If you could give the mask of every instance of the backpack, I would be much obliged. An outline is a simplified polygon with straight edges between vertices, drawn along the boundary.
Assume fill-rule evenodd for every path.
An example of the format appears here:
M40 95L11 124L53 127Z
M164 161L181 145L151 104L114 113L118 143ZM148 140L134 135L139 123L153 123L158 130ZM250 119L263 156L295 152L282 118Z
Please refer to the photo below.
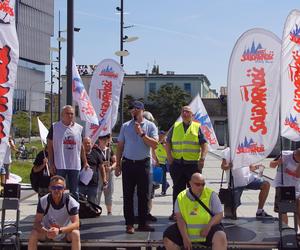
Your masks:
M80 205L79 212L79 217L82 218L93 218L98 217L100 216L102 212L102 208L98 205L88 200L85 195L81 194L79 194L79 201L78 201Z

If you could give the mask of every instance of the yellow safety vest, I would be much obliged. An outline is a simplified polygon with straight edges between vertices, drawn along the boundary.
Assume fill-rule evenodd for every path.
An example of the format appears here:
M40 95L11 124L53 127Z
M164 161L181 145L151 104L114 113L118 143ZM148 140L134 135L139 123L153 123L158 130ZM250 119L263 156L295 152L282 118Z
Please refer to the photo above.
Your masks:
M186 224L187 230L189 237L192 242L206 242L206 237L200 236L201 231L205 228L211 219L211 215L196 201L192 201L187 195L188 189L183 191L178 195L177 199L179 207L180 212ZM211 197L213 190L209 189L210 188L205 187L199 199L209 208L210 204Z
M200 127L200 123L192 122L186 132L184 132L183 122L175 122L171 141L172 143L172 155L174 159L179 159L183 158L184 160L191 161L198 161L201 155L200 152L200 148L198 136Z
M159 164L164 164L162 165L166 164L166 162L167 156L166 151L164 147L160 142L155 150L155 152L159 162Z

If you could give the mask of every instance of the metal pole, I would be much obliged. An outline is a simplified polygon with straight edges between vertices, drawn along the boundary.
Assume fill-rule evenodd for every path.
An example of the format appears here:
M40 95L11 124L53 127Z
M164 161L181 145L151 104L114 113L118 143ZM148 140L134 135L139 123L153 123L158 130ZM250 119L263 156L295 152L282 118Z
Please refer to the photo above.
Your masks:
M123 20L124 9L123 0L120 0L120 6L121 10L120 15L120 51L123 51L123 27L124 23ZM124 121L123 108L124 108L123 103L123 84L122 84L120 96L120 102L121 100L120 107L120 113L121 123L122 125ZM123 57L121 54L120 59L120 64L123 68Z
M74 21L74 1L72 0L68 0L67 5L67 85L66 92L67 90L66 96L67 94L66 104L68 105L72 105L72 68L73 48L73 41Z
M59 48L58 55L58 121L60 120L60 116L61 102L61 40L60 42L61 37L60 22L60 10L59 13L59 23L58 40L58 50Z
M31 93L32 85L30 86L29 99L29 143L31 143L31 139L32 125L32 119L31 104Z
M52 51L51 54L51 77L50 84L51 84L50 88L51 86L50 91L50 116L51 126L53 123L53 68L52 55Z

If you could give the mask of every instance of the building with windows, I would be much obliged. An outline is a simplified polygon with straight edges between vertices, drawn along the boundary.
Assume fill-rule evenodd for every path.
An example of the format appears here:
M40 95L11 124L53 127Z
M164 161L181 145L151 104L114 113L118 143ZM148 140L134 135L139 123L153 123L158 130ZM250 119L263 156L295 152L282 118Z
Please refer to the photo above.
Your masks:
M16 23L19 42L20 54L17 76L17 81L14 93L13 108L14 113L20 110L30 110L36 112L45 112L45 65L49 65L50 61L50 51L49 53L51 35L53 37L54 27L54 0L18 0L16 3Z

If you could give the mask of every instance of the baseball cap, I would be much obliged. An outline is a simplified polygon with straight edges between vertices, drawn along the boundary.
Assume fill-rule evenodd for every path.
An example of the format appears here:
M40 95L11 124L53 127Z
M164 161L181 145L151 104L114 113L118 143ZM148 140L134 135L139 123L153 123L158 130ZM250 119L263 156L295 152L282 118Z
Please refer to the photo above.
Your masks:
M165 135L167 133L165 131L161 130L160 132L159 130L159 135Z
M144 104L140 101L136 101L138 100L134 101L129 105L129 109L133 109L134 108L139 109L143 109L144 111Z

